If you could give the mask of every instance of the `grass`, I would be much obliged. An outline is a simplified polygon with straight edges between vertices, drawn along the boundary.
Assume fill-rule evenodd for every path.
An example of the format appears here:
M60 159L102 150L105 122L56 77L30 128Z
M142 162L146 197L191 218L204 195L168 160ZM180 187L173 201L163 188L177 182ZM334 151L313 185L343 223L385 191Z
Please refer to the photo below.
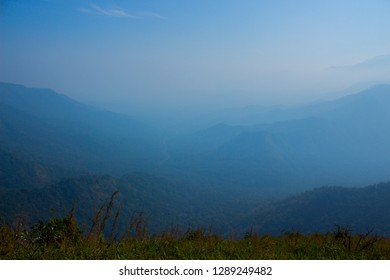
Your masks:
M297 233L287 233L281 236L257 235L248 232L243 239L224 238L220 235L214 234L211 227L207 230L189 228L183 231L178 227L165 231L158 235L149 235L142 213L133 215L124 234L120 235L116 230L120 208L114 211L115 192L109 201L103 205L96 214L89 229L84 232L77 225L74 215L74 209L64 218L53 218L47 222L39 222L31 227L25 228L21 219L16 227L0 226L0 259L28 259L85 260L89 259L96 260L145 260L150 259L154 260L201 259L236 260L262 259L271 260L315 260L360 259L367 260L390 259L390 239L376 236L369 233L362 235L352 234L350 230L339 226L332 232L325 234L304 235ZM113 221L109 223L110 217Z
M136 230L135 234L128 234L119 240L105 238L103 234L95 235L82 233L68 217L61 219L52 219L49 223L32 227L29 231L14 229L4 226L0 227L0 259L92 259L96 260L137 259L195 259L199 260L204 259L292 259L296 260L315 259L390 259L390 240L370 235L340 235L340 229L328 234L302 235L298 233L292 233L277 237L265 235L261 236L251 236L238 240L226 239L200 229L188 231L179 237L174 234L165 232L158 236L149 236L146 232L142 234ZM57 226L67 224L70 228Z

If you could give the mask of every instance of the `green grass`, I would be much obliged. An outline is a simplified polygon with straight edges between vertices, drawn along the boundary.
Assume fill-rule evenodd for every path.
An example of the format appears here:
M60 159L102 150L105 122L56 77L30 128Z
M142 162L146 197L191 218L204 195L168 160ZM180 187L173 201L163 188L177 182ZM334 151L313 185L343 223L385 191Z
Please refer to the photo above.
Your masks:
M228 239L214 233L211 226L209 230L174 227L158 235L150 235L143 217L142 213L135 214L131 217L127 230L123 233L117 232L120 207L115 212L114 201L117 192L114 192L110 200L103 204L96 214L87 230L82 231L75 219L73 208L68 216L60 218L53 218L46 222L39 222L27 228L21 218L17 221L15 227L4 225L0 226L0 259L13 259L17 260L28 259L85 260L89 259L96 260L161 260L181 259L186 260L208 260L212 259L223 260L254 260L259 259L274 260L308 260L361 259L365 260L390 259L390 239L373 235L369 232L364 235L353 235L349 229L337 226L333 233L322 234L304 235L297 233L287 233L282 236L255 235L249 232L241 239L233 238L234 234L230 233Z
M167 259L183 259L188 260L217 259L221 260L234 259L269 259L286 260L290 259L299 260L312 259L316 260L323 259L390 259L390 240L368 234L364 235L353 235L346 229L339 227L332 233L325 234L303 235L296 233L290 233L279 237L269 236L252 236L248 233L245 238L237 240L226 238L213 234L211 229L207 231L199 229L195 230L190 229L181 234L177 229L154 236L149 235L141 220L134 219L127 233L119 237L108 236L103 238L103 229L95 224L95 231L92 229L85 233L80 230L75 222L73 214L63 218L54 218L46 223L39 223L28 229L23 229L21 225L15 229L5 226L0 226L0 259L55 259L59 260L74 259L114 260L123 259Z

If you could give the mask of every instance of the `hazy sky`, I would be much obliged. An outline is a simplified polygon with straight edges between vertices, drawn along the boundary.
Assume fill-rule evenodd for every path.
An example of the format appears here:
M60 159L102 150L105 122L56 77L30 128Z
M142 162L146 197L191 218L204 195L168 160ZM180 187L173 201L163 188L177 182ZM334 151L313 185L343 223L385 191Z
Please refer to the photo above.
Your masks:
M360 82L386 80L390 69L385 67L364 72L351 71L351 66L381 55L390 54L390 0L384 0L234 0L120 0L114 1L84 0L0 0L0 81L19 83L29 86L48 87L82 101L103 101L142 108L198 104L243 105L253 103L278 103L306 97L313 99L322 92L338 90Z

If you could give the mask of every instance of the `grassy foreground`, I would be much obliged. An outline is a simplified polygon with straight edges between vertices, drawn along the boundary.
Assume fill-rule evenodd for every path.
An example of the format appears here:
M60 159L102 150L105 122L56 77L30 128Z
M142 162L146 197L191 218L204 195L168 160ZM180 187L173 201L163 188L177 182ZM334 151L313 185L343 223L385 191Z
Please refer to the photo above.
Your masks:
M108 225L107 215L98 215L90 229L86 232L81 231L76 223L73 213L64 218L53 218L47 223L40 222L27 229L23 229L21 221L15 229L5 225L0 227L0 259L82 259L106 260L127 259L217 259L293 259L297 260L304 259L390 259L390 240L372 235L368 233L364 235L352 235L348 229L337 227L334 232L326 234L302 235L298 233L289 233L279 237L267 236L259 236L248 233L241 239L226 238L213 234L212 230L188 229L181 233L178 227L154 236L149 235L140 215L133 217L126 233L119 237L114 231L116 224L117 217Z

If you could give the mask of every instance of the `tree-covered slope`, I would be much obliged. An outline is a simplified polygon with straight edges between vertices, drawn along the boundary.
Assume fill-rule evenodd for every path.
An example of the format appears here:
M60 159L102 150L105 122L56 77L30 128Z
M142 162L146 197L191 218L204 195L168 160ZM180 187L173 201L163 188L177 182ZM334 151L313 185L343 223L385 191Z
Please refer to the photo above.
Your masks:
M218 125L184 138L174 140L169 145L171 156L166 164L177 169L217 180L227 186L234 187L238 185L256 188L263 192L284 193L292 193L323 185L361 186L390 179L388 171L390 167L390 114L390 86L384 85L371 88L356 94L332 101L324 102L314 105L302 106L298 109L273 111L274 116L284 115L284 120L249 126L241 125Z
M115 174L121 174L136 169L151 168L160 159L160 146L157 131L140 121L128 116L94 108L80 103L65 96L48 89L27 88L19 85L0 83L0 145L5 149L15 152L22 152L48 164L55 164L80 171L90 171Z
M281 234L284 232L291 232L312 233L320 232L325 233L334 229L336 225L348 227L354 232L365 233L369 231L373 231L373 233L385 236L390 236L390 183L382 183L376 185L360 188L324 187L305 192L301 194L292 196L283 200L273 202L254 210L245 218L240 223L243 228L248 228L252 227L256 232L272 234Z
M142 212L145 220L149 223L150 230L161 230L170 225L184 223L191 220L186 209L188 205L183 197L184 195L179 186L169 181L142 173L130 173L118 179L108 175L104 176L89 175L73 178L66 178L42 188L26 189L0 188L0 214L4 222L9 223L15 222L20 217L31 222L48 219L54 215L65 215L74 207L78 223L91 225L94 217L102 206L107 207L113 194L117 192L113 201L112 215L115 215L115 211L120 211L120 223L122 231L129 223L133 214Z

